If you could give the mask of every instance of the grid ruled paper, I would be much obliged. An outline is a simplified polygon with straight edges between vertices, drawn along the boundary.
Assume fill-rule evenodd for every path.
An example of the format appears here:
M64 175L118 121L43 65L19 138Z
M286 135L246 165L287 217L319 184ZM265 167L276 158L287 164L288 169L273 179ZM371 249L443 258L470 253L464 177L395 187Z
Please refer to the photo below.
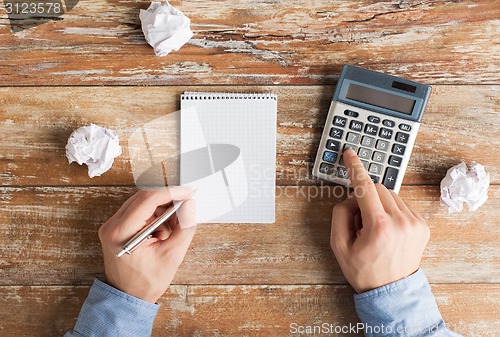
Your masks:
M216 174L219 170L224 173L223 177L228 191L212 188L209 197L206 193L204 199L197 199L197 212L204 212L203 207L223 207L227 202L227 192L232 206L227 213L205 222L220 223L273 223L275 219L275 188L277 97L273 94L258 93L254 94L234 93L186 92L181 97L181 154L200 146L200 140L203 140L208 148L217 150L211 144L226 144L233 145L239 148L241 157L243 170L235 172L232 168L238 165L229 164L229 169L219 168L217 163L219 154L208 151L210 158L211 174ZM188 169L185 157L181 155L180 172L181 185L190 185L186 179L186 173ZM234 202L245 199L235 207ZM246 195L241 194L246 191Z

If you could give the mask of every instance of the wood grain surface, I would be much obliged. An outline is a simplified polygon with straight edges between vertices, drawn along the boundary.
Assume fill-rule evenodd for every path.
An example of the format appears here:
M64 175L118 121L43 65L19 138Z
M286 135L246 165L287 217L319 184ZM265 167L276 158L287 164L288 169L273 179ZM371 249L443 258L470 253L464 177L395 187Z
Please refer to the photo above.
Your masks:
M172 1L174 5L191 18L194 37L182 49L163 58L156 57L145 41L140 27L139 10L148 8L150 1L107 0L79 1L73 9L56 20L30 28L31 21L18 20L10 22L4 7L0 7L0 85L92 85L115 84L123 85L152 84L170 85L175 84L334 84L343 63L360 65L432 84L471 84L498 83L500 7L497 0L467 1L434 0L430 1L323 1L317 0L257 1Z
M263 336L362 336L362 334L305 334L293 333L290 326L312 326L326 323L335 326L344 326L355 325L358 321L355 315L351 289L346 286L312 285L281 286L264 284L255 286L171 286L160 302L161 306L153 328L153 337L168 336L180 337L187 336ZM33 336L40 337L49 337L60 336L73 327L81 305L88 293L88 287L74 286L1 286L0 291L0 334L4 337ZM496 337L500 328L497 314L500 309L498 302L490 300L500 297L500 286L496 284L440 284L431 286L443 317L454 330L468 337Z
M194 240L185 260L173 282L180 284L346 284L329 246L330 221L332 206L345 196L345 188L308 186L300 187L277 187L277 219L274 225L248 224L200 224ZM103 269L97 230L104 221L111 216L135 189L127 187L37 187L33 188L1 188L2 202L0 209L0 285L73 284L89 284L94 277L102 277ZM449 215L439 204L439 189L435 186L404 186L399 194L425 217L431 228L432 236L424 256L423 265L432 283L500 283L500 228L497 220L490 218L500 207L500 189L497 184L491 188L489 201L477 211Z
M128 140L134 130L159 118L176 112L180 107L179 95L186 90L211 91L247 91L272 92L278 94L277 177L277 185L318 184L323 183L310 175L334 87L330 86L189 87L176 87L70 87L62 88L44 87L28 88L10 87L0 88L0 141L2 148L0 155L0 186L52 185L134 185L134 179L129 161ZM420 129L404 181L406 185L425 184L439 184L447 169L463 160L469 163L474 160L486 166L494 184L500 183L500 138L494 135L500 135L500 87L496 85L470 86L451 86L435 85ZM86 166L68 165L65 155L65 147L67 139L73 130L91 123L106 126L116 131L120 138L124 154L116 159L112 169L100 177L89 179L86 173ZM149 133L156 136L160 145L166 148L164 138L167 130L161 125Z

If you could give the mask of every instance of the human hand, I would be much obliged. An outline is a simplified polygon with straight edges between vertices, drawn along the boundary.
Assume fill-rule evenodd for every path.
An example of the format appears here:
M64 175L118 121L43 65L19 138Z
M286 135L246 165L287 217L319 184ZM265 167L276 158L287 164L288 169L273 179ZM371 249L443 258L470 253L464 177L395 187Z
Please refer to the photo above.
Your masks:
M141 190L128 199L116 213L99 228L99 236L103 251L106 282L112 286L126 293L149 302L154 303L158 300L170 285L183 259L195 233L196 225L194 200L190 199L185 201L179 210L166 223L162 224L150 239L144 242L134 250L132 254L126 254L117 259L116 254L128 240L157 217L164 213L167 208L166 204L174 200L182 200L191 196L192 190L182 187L170 187L153 190Z
M397 194L378 183L374 184L354 151L350 149L344 152L343 156L355 194L335 206L332 213L332 223L330 243L336 258L347 280L357 293L368 291L407 277L418 270L423 253L430 236L430 231L424 219L416 212L407 205L403 201Z

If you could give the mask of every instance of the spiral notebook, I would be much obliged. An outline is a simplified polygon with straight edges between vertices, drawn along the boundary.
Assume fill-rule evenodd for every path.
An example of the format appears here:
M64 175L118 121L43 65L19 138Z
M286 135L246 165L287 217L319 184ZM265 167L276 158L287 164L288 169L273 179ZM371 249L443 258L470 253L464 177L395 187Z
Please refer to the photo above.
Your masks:
M196 197L198 223L275 223L275 187L277 99L275 94L259 93L252 94L246 93L186 92L181 96L181 138L180 183L198 189Z

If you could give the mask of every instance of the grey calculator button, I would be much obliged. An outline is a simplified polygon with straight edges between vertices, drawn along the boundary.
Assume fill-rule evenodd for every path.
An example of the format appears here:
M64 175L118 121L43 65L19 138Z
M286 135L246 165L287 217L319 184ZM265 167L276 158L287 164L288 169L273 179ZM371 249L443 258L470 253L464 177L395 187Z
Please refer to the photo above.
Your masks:
M372 123L378 123L380 122L380 118L376 116L370 115L372 116L368 116L368 121Z
M361 136L359 134L351 132L350 131L347 135L346 139L348 143L358 144L360 141Z
M399 123L399 129L403 131L407 131L407 132L411 131L412 127L410 125L401 123L400 125Z
M373 158L372 156L373 161L377 162L382 163L384 162L385 158L386 155L384 153L375 151L373 154Z
M362 163L366 171L367 169L368 171L369 163L367 161L363 160L361 160Z
M409 138L409 134L402 132L397 132L396 135L396 141L399 142L403 143L407 143Z
M383 120L382 124L385 126L389 127L393 127L395 126L395 122L391 120L386 119L384 120Z
M336 128L332 128L330 132L330 135L332 138L341 139L344 131L341 129Z
M362 159L365 159L370 160L371 158L372 151L368 149L364 148L360 148L358 152L358 156Z
M368 172L372 174L380 175L382 172L382 166L378 164L373 163L371 164L370 164Z
M380 137L383 138L387 139L391 139L393 132L392 130L384 128L381 128L379 134Z
M341 147L341 143L339 141L331 140L333 139L328 139L327 141L326 148L333 151L339 151Z
M386 151L388 150L389 142L381 140L378 140L376 144L376 149L384 151Z
M345 117L335 116L334 117L333 124L337 126L344 127L346 126L347 119Z
M394 144L392 148L392 153L400 155L403 155L405 152L405 146L398 144Z
M390 156L389 157L389 165L395 166L399 168L402 162L402 158L397 156L392 155Z
M358 112L357 112L350 110L345 110L344 113L344 115L352 117L357 117L359 116Z
M337 176L341 178L348 179L348 173L346 168L342 166L339 166L337 170Z
M383 183L383 185L387 187L389 189L394 189L394 187L396 183L398 172L398 170L394 168L390 167L387 167L384 178Z
M371 137L365 136L363 136L361 141L361 145L363 146L372 148L373 147L375 143L375 139Z
M376 137L378 130L378 126L373 125L369 124L368 123L365 127L365 133L371 135L375 135Z
M378 176L373 175L369 175L373 182L376 183L380 182L380 177Z
M321 163L320 168L321 169L319 169L321 173L330 175L334 173L335 171L334 166L326 163Z
M350 124L350 129L356 131L361 132L363 128L363 123L355 120L352 120Z
M343 152L344 151L345 151L349 148L353 149L356 152L358 148L356 145L345 143L347 144L344 144Z

